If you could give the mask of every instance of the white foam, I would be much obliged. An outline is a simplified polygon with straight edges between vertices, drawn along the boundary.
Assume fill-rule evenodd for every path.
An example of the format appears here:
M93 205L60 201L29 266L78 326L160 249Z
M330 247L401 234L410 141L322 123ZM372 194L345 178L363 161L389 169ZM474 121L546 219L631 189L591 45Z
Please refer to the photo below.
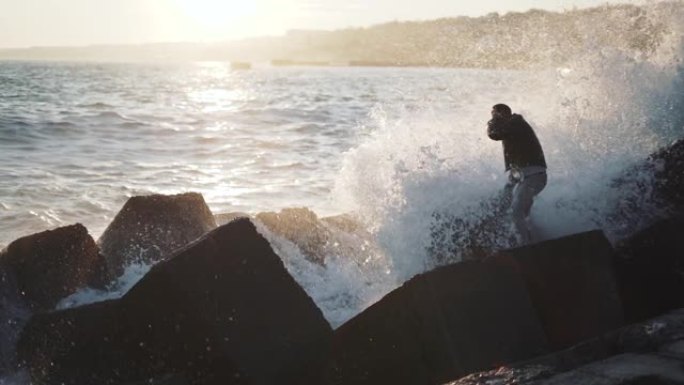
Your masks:
M56 309L66 309L102 301L120 298L130 290L151 268L153 264L147 264L140 262L130 264L126 267L123 274L118 278L105 290L97 289L86 287L63 299L57 304Z
M258 230L269 242L274 250L282 259L287 269L319 307L334 329L379 299L396 286L397 279L391 273L390 262L372 246L360 240L352 234L339 231L335 234L337 239L346 238L346 245L332 244L325 256L325 266L308 260L297 245L273 233L259 222L255 221Z
M338 200L367 221L381 249L391 260L392 276L399 277L399 282L431 267L428 252L436 212L459 218L483 214L475 212L477 203L497 192L505 182L501 145L486 138L485 126L492 104L507 103L532 123L544 148L549 168L549 183L534 205L531 219L545 239L601 227L612 240L625 235L618 223L607 218L628 192L610 186L614 178L662 146L684 134L683 101L681 97L682 70L678 63L683 54L681 32L677 30L676 15L663 15L675 31L662 41L657 51L647 57L624 51L588 48L585 55L557 70L531 71L456 71L440 104L430 100L418 107L378 105L366 124L372 131L361 144L346 154L335 191ZM645 212L649 211L647 197L638 203ZM645 179L650 175L634 175Z

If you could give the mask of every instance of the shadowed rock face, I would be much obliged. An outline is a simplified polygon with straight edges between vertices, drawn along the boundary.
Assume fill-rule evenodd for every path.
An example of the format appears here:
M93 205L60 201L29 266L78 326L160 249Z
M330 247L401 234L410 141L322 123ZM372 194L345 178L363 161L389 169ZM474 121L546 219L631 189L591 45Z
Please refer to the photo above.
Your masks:
M552 350L559 350L623 325L623 312L612 267L613 248L601 231L591 231L514 249L502 251L488 261L492 263L511 266L522 276L535 309L542 324Z
M546 351L546 338L527 295L524 283L516 273L508 267L478 262L465 262L459 264L443 267L415 277L336 330L334 334L331 362L326 373L324 384L438 384L452 378L480 369L535 356Z
M493 383L566 385L603 384L609 385L660 384L684 384L684 251L682 240L684 236L684 218L674 217L659 222L619 243L613 256L614 272L626 321L631 322L642 322L619 328L615 328L595 338L590 338L562 351L508 367L503 367L493 371L471 374L449 385L488 385ZM578 280L575 285L581 290L575 292L590 306L597 303L597 299L582 290L586 282ZM606 318L596 314L592 317L585 311L578 311L578 316L600 323ZM578 330L573 327L577 322L571 316L567 328L574 333ZM564 299L561 304L572 304ZM559 287L563 287L562 279Z
M16 279L12 273L0 268L0 321L0 362L0 377L3 377L14 369L15 365L16 345L18 339L22 328L30 316L30 311L28 306L24 301L17 286Z
M452 382L447 385L480 385L503 384L536 385L584 385L588 384L607 385L642 385L679 384L684 383L684 308L672 312L644 322L631 325L611 331L597 338L585 341L566 350L487 372L474 373Z
M469 261L443 267L415 277L339 328L334 332L332 358L326 373L326 384L439 384L474 371L531 358L537 355L565 348L623 326L623 316L612 268L613 249L601 231L592 231L524 247L504 251L483 261Z
M102 286L108 279L104 258L99 253L94 241L82 225L78 224L27 236L16 240L0 253L0 376L11 372L15 365L15 351L20 332L33 311L51 311L61 299L70 295L85 286Z
M661 221L625 240L618 244L615 262L615 267L625 312L626 319L631 322L641 321L658 315L673 309L684 307L684 216L680 216Z
M23 332L18 351L20 360L30 369L33 382L39 384L133 383L154 378L184 378L191 384L297 384L312 381L326 355L332 330L319 309L287 272L282 262L248 219L239 219L212 231L159 263L121 299L37 316L32 319Z
M684 213L684 139L680 139L671 145L652 155L648 160L648 165L653 168L656 181L655 188L655 194L658 199L666 203L674 210L680 213Z
M85 227L80 224L68 226L35 234L15 240L0 255L0 268L7 270L15 277L17 286L23 298L33 310L52 310L61 299L73 293L78 289L90 285L102 284L106 279L106 271L103 259L99 254L97 246Z
M142 262L149 263L158 261L163 257L176 249L184 246L216 227L215 219L200 193L186 193L171 196L163 195L138 196L129 199L104 232L98 241L102 254L106 257L109 269L118 276L122 273L125 266L133 262Z
M684 214L684 139L680 139L671 145L660 150L650 156L638 165L627 170L612 182L611 186L617 193L617 199L608 220L612 227L619 229L621 238L625 238L642 229L662 219Z

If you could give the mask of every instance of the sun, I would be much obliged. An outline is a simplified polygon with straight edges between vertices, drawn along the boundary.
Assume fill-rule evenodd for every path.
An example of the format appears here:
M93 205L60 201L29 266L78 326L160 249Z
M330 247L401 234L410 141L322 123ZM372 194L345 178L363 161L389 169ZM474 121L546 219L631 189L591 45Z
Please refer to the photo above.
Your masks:
M200 26L207 29L219 29L227 26L227 24L236 22L243 18L253 15L256 11L255 1L247 0L175 0L181 11Z

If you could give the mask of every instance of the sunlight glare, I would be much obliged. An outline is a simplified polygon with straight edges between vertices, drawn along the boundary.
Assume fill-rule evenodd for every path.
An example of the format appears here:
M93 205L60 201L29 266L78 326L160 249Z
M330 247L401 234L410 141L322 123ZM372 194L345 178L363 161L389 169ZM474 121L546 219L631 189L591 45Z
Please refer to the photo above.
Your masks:
M216 29L224 27L232 22L235 22L244 17L252 16L256 11L256 6L254 1L244 0L175 0L182 12L201 26L210 29Z

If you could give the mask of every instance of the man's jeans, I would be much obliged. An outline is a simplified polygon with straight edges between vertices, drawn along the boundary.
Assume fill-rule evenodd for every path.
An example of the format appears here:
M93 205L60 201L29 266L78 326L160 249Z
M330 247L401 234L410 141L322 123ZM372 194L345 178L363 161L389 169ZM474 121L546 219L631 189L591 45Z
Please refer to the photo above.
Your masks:
M527 176L517 175L512 172L508 182L504 188L504 205L510 204L513 223L522 245L527 244L531 242L531 234L526 220L530 213L534 197L542 191L547 183L547 176L546 172L542 172Z

